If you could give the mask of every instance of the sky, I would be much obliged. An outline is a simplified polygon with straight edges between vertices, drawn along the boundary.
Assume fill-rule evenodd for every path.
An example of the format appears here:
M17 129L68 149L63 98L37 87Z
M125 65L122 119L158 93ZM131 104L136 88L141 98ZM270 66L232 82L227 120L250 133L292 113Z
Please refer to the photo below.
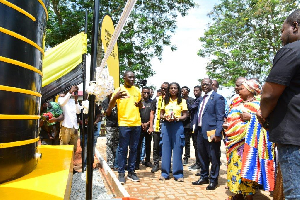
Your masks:
M199 6L190 10L188 15L184 17L178 17L177 24L177 29L171 40L173 45L177 45L177 50L172 52L169 47L164 48L162 56L162 61L155 59L151 60L152 65L152 69L157 73L148 79L147 86L155 86L158 90L164 81L171 82L178 82L180 86L188 86L191 91L189 96L193 97L193 90L194 86L199 85L198 79L206 78L207 77L205 68L208 61L208 58L202 58L197 55L198 50L202 47L199 38L204 35L204 31L208 29L208 23L211 21L207 15L212 10L214 5L218 4L220 0L194 0ZM219 91L219 93L225 92L224 96L227 96L228 91Z

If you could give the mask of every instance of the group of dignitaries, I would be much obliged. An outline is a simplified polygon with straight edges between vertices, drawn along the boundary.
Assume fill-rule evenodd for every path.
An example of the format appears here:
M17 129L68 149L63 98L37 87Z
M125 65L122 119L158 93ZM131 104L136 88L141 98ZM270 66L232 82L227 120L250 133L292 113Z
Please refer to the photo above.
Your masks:
M139 169L142 145L144 139L146 154L144 164L148 167L152 167L151 173L155 173L161 169L159 180L164 181L168 180L171 172L175 181L184 182L183 165L187 164L190 156L190 141L192 137L196 161L190 168L200 170L196 175L201 177L191 184L196 185L207 184L206 190L216 190L220 170L221 142L226 145L227 169L227 189L236 194L230 199L252 199L258 187L274 192L274 199L281 195L287 199L300 199L300 183L298 178L300 174L299 162L300 158L300 139L299 135L300 123L299 95L300 91L300 50L300 32L299 28L300 18L300 10L298 9L288 16L283 24L281 38L283 46L276 54L271 71L262 89L256 78L248 79L240 77L236 80L235 95L228 101L221 95L217 93L219 83L206 77L201 82L201 86L194 86L195 99L189 97L190 89L175 82L170 83L166 82L162 83L159 93L154 99L150 99L151 90L147 87L143 87L141 92L135 85L135 74L131 71L126 71L123 76L124 80L124 85L116 89L114 93L105 100L102 105L106 114L107 148L107 161L110 167L118 170L118 179L123 185L126 181L124 170L128 170L127 178L133 181L140 181L135 171ZM60 144L74 144L76 151L77 131L78 127L76 115L79 111L76 94L77 89L74 85L70 91L60 96L57 104L52 102L43 104L42 109L43 117L48 119L43 123L56 124L61 121ZM59 130L59 126L49 126L49 130L41 130L42 143L48 144L52 142ZM150 161L151 145L153 137L153 166ZM280 195L280 189L275 188L284 188ZM184 147L185 153L182 159Z
M106 112L110 112L117 104L119 127L118 165L119 181L125 184L125 167L127 163L128 178L134 181L140 181L135 172L140 160L137 156L139 149L137 148L141 142L140 136L145 137L147 141L151 140L148 134L153 134L154 145L153 150L154 165L151 171L156 172L159 168L160 151L159 146L161 134L162 149L161 154L161 174L159 180L166 181L172 172L175 181L183 182L183 165L187 163L189 155L188 147L182 160L183 149L191 136L196 150L196 162L194 167L198 165L200 178L191 184L196 185L208 184L206 190L213 190L217 187L220 168L220 149L222 137L226 147L227 167L227 189L236 194L229 199L252 199L257 189L261 188L268 191L274 191L274 199L300 199L300 183L298 178L300 174L300 139L299 135L300 123L299 95L300 91L300 56L299 52L300 44L300 8L291 13L284 21L281 32L281 39L283 46L277 53L273 61L273 66L262 89L256 78L248 79L241 77L236 80L236 95L226 103L226 99L217 93L218 82L205 77L201 82L201 87L194 87L195 95L197 89L202 90L203 96L198 95L195 100L190 100L186 94L188 88L179 86L176 82L169 83L165 82L161 85L161 96L156 97L150 104L148 98L142 100L140 90L134 86L135 74L130 71L124 72L124 86L116 89L111 98ZM150 116L144 117L146 108L149 112L150 105ZM146 162L149 163L149 145L147 151ZM145 87L141 94L150 93ZM130 150L127 160L128 146ZM173 160L171 169L171 156Z
M160 169L159 162L161 159L161 175L159 179L164 181L170 178L170 172L176 181L183 182L183 165L187 164L190 156L190 140L192 137L193 145L195 148L196 163L189 167L196 169L200 169L200 179L192 183L195 185L208 184L207 190L213 190L217 187L220 167L220 150L224 119L225 115L225 99L215 91L219 85L208 78L203 79L200 86L194 86L194 93L196 100L188 96L190 91L188 87L180 87L177 82L170 83L166 82L162 83L160 90L162 93L152 100L150 98L150 89L143 86L142 91L134 85L135 81L135 74L131 71L126 71L123 76L124 80L124 85L116 89L110 98L106 113L109 117L113 109L117 108L118 114L119 138L119 143L116 155L119 181L124 184L126 180L125 175L125 167L128 171L127 178L136 181L140 181L135 171L139 169L140 159L140 151L143 139L145 138L145 150L146 154L144 164L152 168L151 172L155 173ZM153 166L150 161L151 145L153 135ZM185 147L185 154L182 160L183 148ZM201 91L206 95L201 98ZM128 147L130 151L127 159ZM173 161L171 168L171 160Z
M194 87L194 94L202 90L203 96L198 95L195 99L190 99L187 94L188 88L179 86L176 82L170 83L164 82L161 86L161 96L156 97L151 103L147 100L142 100L140 90L134 86L135 74L128 70L124 75L124 86L116 89L111 98L107 111L113 109L117 105L120 136L118 150L118 165L119 181L125 184L125 166L127 166L128 173L127 177L134 181L140 181L135 172L141 159L137 157L141 140L140 135L151 141L149 134L153 134L153 158L154 164L151 171L155 172L159 169L160 151L158 143L162 143L161 156L161 174L159 180L165 181L169 179L172 172L174 180L180 182L184 181L183 172L183 165L187 163L189 156L188 147L182 160L183 149L192 137L196 154L196 162L193 168L199 166L200 170L198 174L200 178L191 184L196 185L207 184L206 190L213 190L217 187L220 168L220 148L222 140L226 146L227 169L227 189L236 194L229 199L252 199L257 189L261 188L268 191L274 191L274 199L300 199L299 167L300 153L299 131L300 127L299 90L300 58L299 49L300 31L299 27L300 19L300 10L298 9L289 15L283 23L281 38L283 46L276 54L271 71L262 88L256 78L248 79L241 77L236 80L236 95L227 102L225 98L216 92L219 83L208 78L204 78L201 82L201 87ZM150 104L150 117L142 117L148 109ZM149 145L147 151L146 162L149 163ZM149 92L148 88L143 88L142 95ZM127 160L128 146L130 150Z

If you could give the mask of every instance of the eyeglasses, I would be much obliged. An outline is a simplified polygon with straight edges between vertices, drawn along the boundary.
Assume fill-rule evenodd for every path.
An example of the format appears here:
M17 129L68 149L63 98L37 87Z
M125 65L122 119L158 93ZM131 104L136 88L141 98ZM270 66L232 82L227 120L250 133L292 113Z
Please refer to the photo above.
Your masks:
M167 90L167 88L165 88L161 87L161 90Z
M142 92L145 94L150 94L150 92Z

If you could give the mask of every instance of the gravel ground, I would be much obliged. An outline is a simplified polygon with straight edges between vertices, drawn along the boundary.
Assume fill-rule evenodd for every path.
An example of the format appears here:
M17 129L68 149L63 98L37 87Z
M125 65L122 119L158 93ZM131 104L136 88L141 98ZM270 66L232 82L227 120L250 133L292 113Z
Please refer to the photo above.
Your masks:
M86 199L86 173L77 173L73 175L72 186L70 199L73 200L82 200ZM93 170L93 186L92 199L95 200L113 199L113 195L109 195L105 187L104 182L102 178L98 169Z

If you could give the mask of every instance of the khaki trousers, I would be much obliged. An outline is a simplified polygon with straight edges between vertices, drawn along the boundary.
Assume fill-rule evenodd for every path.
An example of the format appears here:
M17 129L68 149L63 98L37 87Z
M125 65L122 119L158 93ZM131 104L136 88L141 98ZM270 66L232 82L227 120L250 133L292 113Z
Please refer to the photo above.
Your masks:
M61 127L60 136L60 145L74 145L74 153L76 152L77 148L78 133L77 129L73 128L67 128L63 126Z

